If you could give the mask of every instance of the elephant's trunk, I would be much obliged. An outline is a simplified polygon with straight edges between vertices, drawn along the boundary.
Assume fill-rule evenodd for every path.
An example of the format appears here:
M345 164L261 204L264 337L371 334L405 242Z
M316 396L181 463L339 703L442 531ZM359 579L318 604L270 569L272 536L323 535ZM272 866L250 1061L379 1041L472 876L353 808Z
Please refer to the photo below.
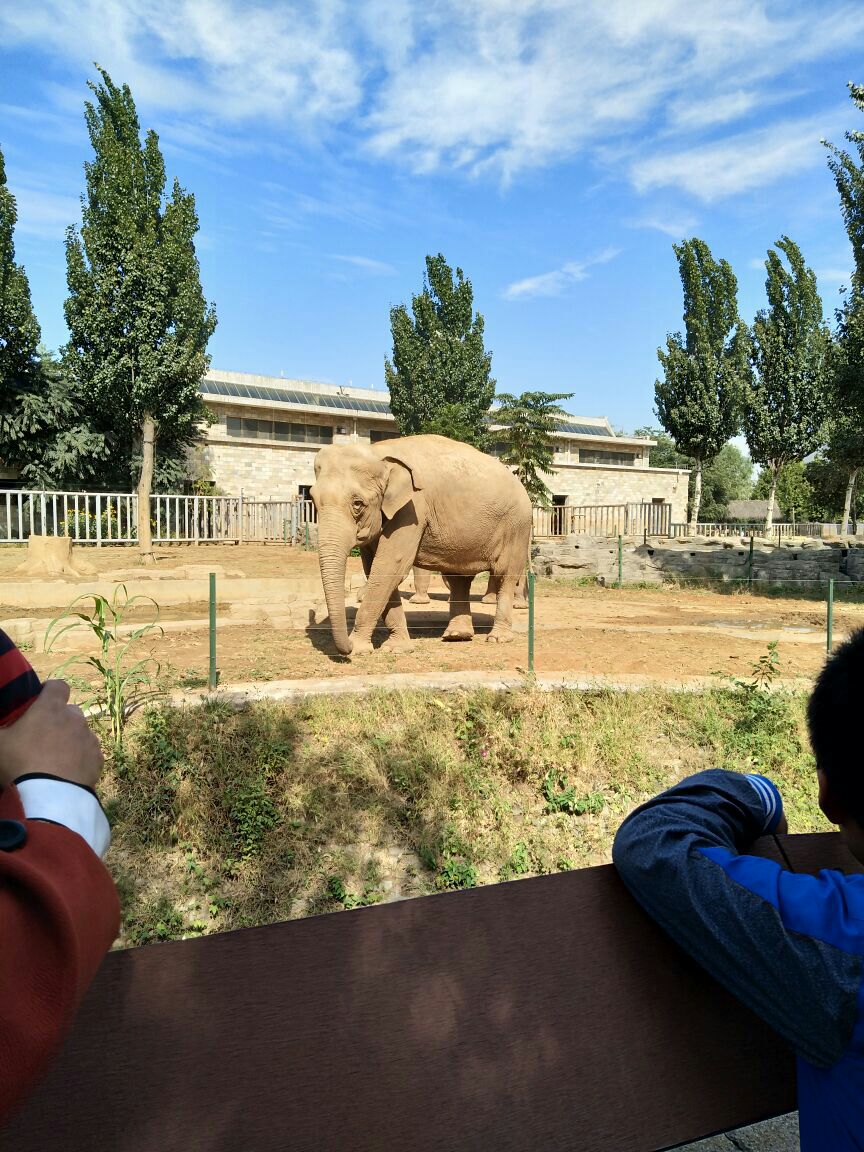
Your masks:
M348 553L354 544L354 533L338 523L332 523L325 517L320 520L318 539L319 565L334 643L341 654L348 655L352 652L352 644L347 631L345 604L345 578Z

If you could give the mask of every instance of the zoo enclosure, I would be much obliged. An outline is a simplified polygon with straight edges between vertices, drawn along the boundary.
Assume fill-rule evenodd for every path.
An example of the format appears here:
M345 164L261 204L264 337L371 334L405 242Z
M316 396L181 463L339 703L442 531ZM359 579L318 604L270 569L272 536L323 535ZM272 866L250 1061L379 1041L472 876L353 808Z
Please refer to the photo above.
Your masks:
M260 542L307 543L309 528L317 519L313 501L297 497L277 500L248 499L242 492L238 496L152 494L150 515L153 543ZM31 534L71 537L76 543L97 545L137 543L137 494L21 490L0 491L0 543L25 543ZM550 508L534 508L534 539L554 539L576 534L612 538L619 536L681 537L688 534L689 525L672 522L670 503L631 503L594 505L556 505ZM774 523L771 534L781 538L801 536L818 538L839 532L839 524L805 523ZM762 523L699 523L699 535L722 537L762 536L765 528Z

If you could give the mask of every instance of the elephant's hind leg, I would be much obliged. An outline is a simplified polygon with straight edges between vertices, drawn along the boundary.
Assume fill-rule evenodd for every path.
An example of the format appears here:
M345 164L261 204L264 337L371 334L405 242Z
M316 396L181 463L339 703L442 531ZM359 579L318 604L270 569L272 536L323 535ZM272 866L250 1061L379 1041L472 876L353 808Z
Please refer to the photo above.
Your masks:
M498 596L496 615L492 630L486 637L487 642L498 643L507 643L513 640L512 627L512 621L513 599L519 573L509 572L501 575Z
M415 567L413 569L414 592L409 601L412 604L428 604L431 602L428 592L432 576L432 572Z
M482 603L487 604L497 603L498 596L498 592L500 585L500 577L496 577L490 570L486 593L482 598Z
M457 576L451 575L447 577L450 590L450 615L447 628L444 633L443 639L450 641L472 640L474 633L470 602L470 589L473 577L469 576Z
M384 612L383 621L389 635L382 648L386 650L393 650L408 651L414 648L414 644L409 634L402 600L398 587L392 594Z

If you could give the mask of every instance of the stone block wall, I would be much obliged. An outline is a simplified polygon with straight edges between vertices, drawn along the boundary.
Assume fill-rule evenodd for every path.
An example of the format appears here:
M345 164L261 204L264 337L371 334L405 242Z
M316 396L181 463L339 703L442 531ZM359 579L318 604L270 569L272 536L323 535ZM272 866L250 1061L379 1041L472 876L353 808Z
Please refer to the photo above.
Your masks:
M545 480L553 494L566 496L570 505L592 505L619 504L659 500L672 505L672 521L677 524L686 521L688 482L689 473L685 471L639 468L623 466L583 465L573 466L561 465Z
M746 581L748 574L749 545L736 540L656 540L645 545L641 540L627 539L623 545L623 579L625 583L661 583L666 576L688 579L710 579L728 581ZM753 579L758 582L806 587L832 578L840 584L849 584L864 580L864 544L810 540L783 541L780 546L761 542L754 544ZM545 576L596 577L607 583L616 582L618 574L618 540L572 535L563 541L543 541L535 546L535 566L538 573Z

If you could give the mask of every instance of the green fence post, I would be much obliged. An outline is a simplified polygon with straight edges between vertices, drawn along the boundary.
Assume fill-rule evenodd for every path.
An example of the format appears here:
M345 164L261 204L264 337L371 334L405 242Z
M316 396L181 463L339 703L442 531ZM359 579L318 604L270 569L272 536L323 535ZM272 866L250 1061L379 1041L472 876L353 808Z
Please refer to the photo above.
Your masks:
M749 540L748 573L748 591L752 593L753 579L753 569L754 541L751 533Z
M307 551L309 550L310 542L310 537L309 526L308 521L305 525L305 535L304 550Z
M216 574L212 572L209 575L209 663L208 686L211 691L217 687L218 681L218 672L216 666Z
M535 594L535 579L533 571L529 568L527 576L528 598L528 671L533 676L534 670Z
M829 578L828 585L827 608L827 632L826 641L827 651L830 655L833 645L833 611L834 589L834 578Z
M618 540L618 588L621 589L623 581L623 537L619 533Z

